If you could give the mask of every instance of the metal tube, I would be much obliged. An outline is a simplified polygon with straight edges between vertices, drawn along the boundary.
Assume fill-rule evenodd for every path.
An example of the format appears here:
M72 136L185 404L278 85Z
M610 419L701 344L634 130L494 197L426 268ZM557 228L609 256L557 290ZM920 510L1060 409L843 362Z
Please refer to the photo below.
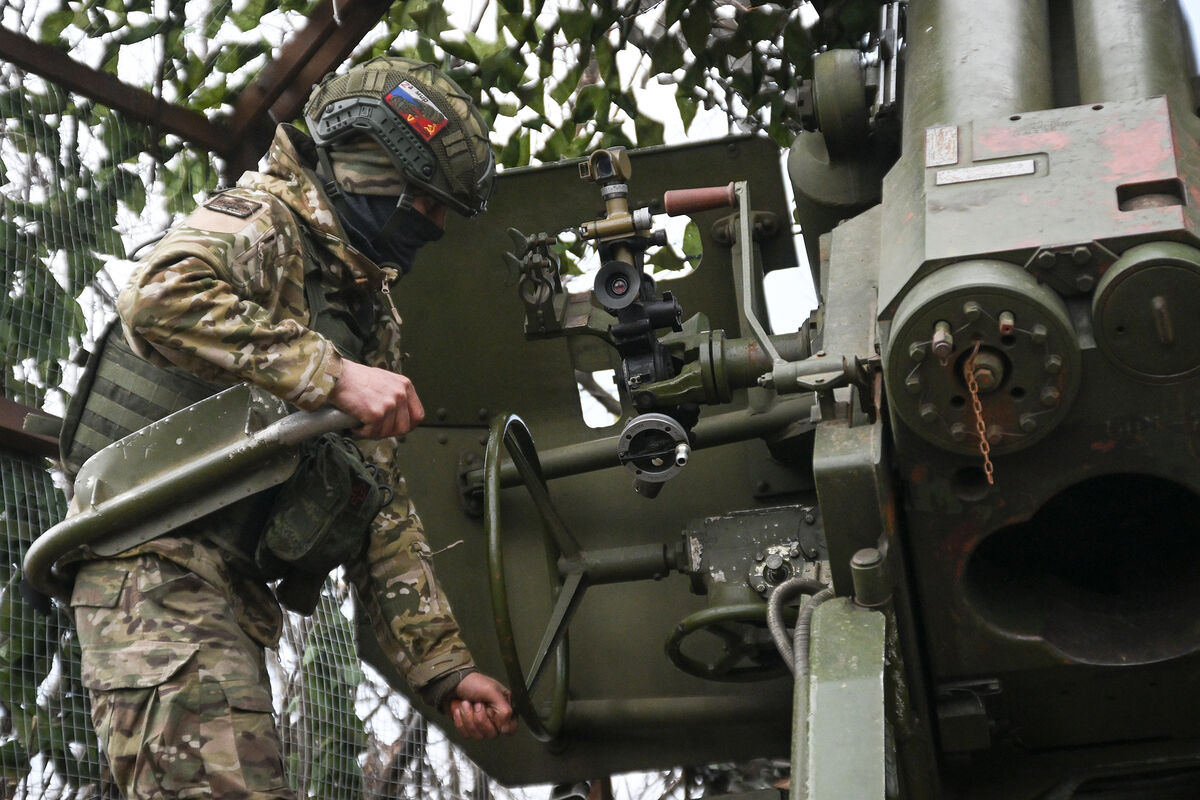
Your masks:
M720 724L724 726L735 724L769 724L786 720L787 706L772 697L738 695L721 697L672 697L590 700L573 700L568 704L564 729L592 736L605 732L627 732L632 729L663 728L677 730L679 726Z
M1073 6L1080 95L1080 103L1089 104L1137 99L1166 95L1177 113L1194 114L1195 105L1189 80L1192 58L1184 37L1186 30L1178 3L1173 0L1074 0Z
M986 4L975 0L913 0L908 7L908 37L903 119L903 150L924 148L924 129L931 126L965 123L975 119L1046 109L1053 106L1048 18L1046 0L1007 0Z
M747 409L702 419L693 430L695 441L693 451L769 435L799 420L808 420L815 402L809 394L778 402L765 412L756 413ZM613 436L554 448L538 453L543 475L547 480L621 466L617 454L619 437ZM511 461L505 461L500 468L500 485L504 488L521 485L520 476ZM483 469L475 469L467 472L464 479L468 486L482 485Z
M583 551L574 558L567 556L560 559L558 568L561 573L576 570L582 571L588 585L595 585L662 578L678 567L676 556L673 548L665 543Z

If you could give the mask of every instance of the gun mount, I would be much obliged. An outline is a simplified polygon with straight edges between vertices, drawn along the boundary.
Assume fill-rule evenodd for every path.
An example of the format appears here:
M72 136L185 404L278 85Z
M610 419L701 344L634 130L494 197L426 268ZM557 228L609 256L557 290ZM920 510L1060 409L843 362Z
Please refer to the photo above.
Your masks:
M414 353L412 376L434 414L406 443L426 471L410 485L438 547L465 540L439 557L468 639L487 668L515 661L531 717L553 728L549 747L528 736L471 754L504 782L563 781L658 765L791 756L792 794L814 798L996 798L1193 796L1200 791L1200 730L1191 711L1197 697L1200 483L1198 461L1200 160L1191 57L1176 3L1145 0L980 3L963 0L823 4L860 27L862 46L820 52L807 87L811 114L786 159L795 201L787 200L772 143L753 137L605 155L501 175L493 211L467 237L454 230L432 251L454 265L515 247L519 283L495 266L414 272L412 298L435 290L478 299L471 319L435 304L401 303ZM457 484L480 496L490 419L518 413L535 442L545 492L574 545L545 533L534 487L494 436L492 503L503 520L502 554L490 570L505 585L510 632L498 644L492 605L472 600L488 561L484 521L463 513ZM704 250L692 273L667 281L643 269L666 192L734 183L733 206L688 209ZM773 270L798 265L789 219L798 221L820 301L800 331L770 330L764 300ZM809 610L793 679L775 658L765 599L793 580L832 585L832 598ZM621 418L599 429L583 421L575 374L616 373ZM596 245L602 274L586 292L571 292L556 263L564 229ZM623 461L671 480L655 503L631 499ZM558 652L569 655L568 678L559 679Z

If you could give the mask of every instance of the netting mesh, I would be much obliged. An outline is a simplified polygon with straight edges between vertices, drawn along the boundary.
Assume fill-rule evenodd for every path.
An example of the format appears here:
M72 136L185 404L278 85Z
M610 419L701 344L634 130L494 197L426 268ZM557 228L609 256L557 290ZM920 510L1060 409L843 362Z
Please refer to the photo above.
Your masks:
M60 415L80 370L76 362L112 312L113 301L139 247L154 238L218 184L218 168L211 156L7 63L0 63L0 256L3 260L0 323L3 397L28 407ZM291 782L302 796L329 798L390 797L485 798L496 787L356 656L348 586L335 573L314 616L288 618L283 644L270 657L277 714ZM48 616L37 613L20 595L19 566L31 540L63 517L66 501L46 463L15 450L0 448L3 532L0 568L0 798L116 798L93 732L79 673L79 653L66 610L55 605ZM127 55L131 45L170 25L191 43L184 58L146 59L163 66L142 80L167 100L209 110L206 94L251 79L273 37L285 35L287 26L243 36L238 20L248 4L156 2L61 4L0 5L4 27L46 37L47 28L93 67ZM209 41L220 31L227 43L220 47ZM312 4L291 3L300 13Z

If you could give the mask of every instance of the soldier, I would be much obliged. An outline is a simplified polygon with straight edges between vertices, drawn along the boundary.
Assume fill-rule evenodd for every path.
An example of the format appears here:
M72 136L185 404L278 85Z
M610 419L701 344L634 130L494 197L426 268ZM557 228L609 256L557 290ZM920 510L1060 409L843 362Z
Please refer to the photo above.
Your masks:
M401 374L400 321L389 292L424 243L439 239L448 208L469 217L485 210L496 172L485 123L463 90L430 64L384 56L327 79L315 89L304 111L312 139L291 125L280 125L262 173L248 172L228 191L218 193L167 235L141 263L117 302L124 334L110 337L104 356L132 375L128 380L95 381L88 407L129 409L146 416L146 404L178 406L162 399L249 381L307 411L331 405L358 419L361 453L393 491L345 567L383 651L427 702L449 713L464 736L487 739L516 729L507 689L476 670L432 569L431 552L397 469L397 437L420 423L425 413L411 382ZM83 678L91 694L94 722L117 782L126 797L293 798L285 779L263 655L281 636L282 610L267 583L280 563L264 556L260 534L272 508L266 492L110 558L82 558L71 599L83 652ZM284 566L277 598L295 609L312 612L324 577Z

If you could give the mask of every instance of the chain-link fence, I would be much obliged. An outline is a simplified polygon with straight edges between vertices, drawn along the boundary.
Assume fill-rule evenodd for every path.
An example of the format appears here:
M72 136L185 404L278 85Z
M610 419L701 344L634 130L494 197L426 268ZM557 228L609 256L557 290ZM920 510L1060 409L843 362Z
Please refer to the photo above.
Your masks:
M111 313L115 296L129 269L129 258L218 184L218 167L211 155L8 63L0 62L0 250L4 283L0 296L1 385L6 401L60 415L93 335ZM482 798L493 790L485 776L358 660L356 655L347 586L335 573L314 616L288 618L283 644L270 657L277 712L291 781L301 794L329 798L388 797ZM0 480L3 560L0 564L0 798L116 798L90 725L87 700L80 682L79 653L67 611L55 605L48 616L35 611L20 595L19 568L31 540L63 517L66 503L53 471L42 458L0 446ZM81 62L100 67L110 59L127 59L137 81L164 98L211 114L264 63L271 41L287 34L287 3L165 2L41 3L0 3L3 28L71 48ZM292 14L302 14L312 3L292 3Z

